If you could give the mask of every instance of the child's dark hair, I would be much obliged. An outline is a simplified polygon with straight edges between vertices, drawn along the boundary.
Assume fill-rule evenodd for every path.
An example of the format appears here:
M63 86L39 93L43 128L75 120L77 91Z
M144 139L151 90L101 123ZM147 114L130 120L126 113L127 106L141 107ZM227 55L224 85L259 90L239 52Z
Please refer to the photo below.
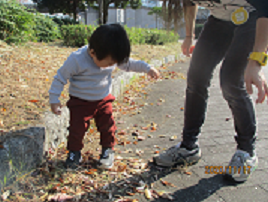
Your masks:
M105 58L110 55L117 63L119 65L123 63L128 62L130 54L131 49L130 47L130 43L127 34L125 30L121 25L117 24L109 24L105 25L102 25L95 30L91 36L89 40L89 50L94 49L94 51L98 60L101 60Z

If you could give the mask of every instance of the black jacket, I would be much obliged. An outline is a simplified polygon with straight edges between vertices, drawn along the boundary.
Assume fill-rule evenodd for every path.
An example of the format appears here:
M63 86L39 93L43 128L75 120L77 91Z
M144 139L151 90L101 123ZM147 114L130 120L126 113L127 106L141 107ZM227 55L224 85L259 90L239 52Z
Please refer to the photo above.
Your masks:
M245 0L249 3L254 7L255 7L255 8L258 12L259 17L264 17L268 18L268 0Z

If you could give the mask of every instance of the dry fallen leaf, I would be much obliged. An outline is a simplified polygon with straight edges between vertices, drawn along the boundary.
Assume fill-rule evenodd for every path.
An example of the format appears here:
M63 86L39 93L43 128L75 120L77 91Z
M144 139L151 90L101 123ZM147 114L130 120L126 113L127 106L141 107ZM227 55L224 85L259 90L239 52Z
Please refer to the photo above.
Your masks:
M139 202L139 200L137 199L126 199L120 198L122 199L118 199L113 202Z
M2 194L1 198L4 200L5 200L9 197L11 192L9 191L11 190L8 190Z
M74 197L66 194L64 193L59 193L55 195L53 195L48 197L48 201L50 202L54 201L59 202L66 202L66 201L74 199Z
M37 100L29 100L29 102L35 103L39 101Z
M151 199L152 197L151 192L147 187L144 192L147 199Z
M178 138L176 137L178 136L171 136L170 139L172 141Z
M120 163L117 168L117 172L124 172L126 170L127 166L126 164L122 163Z
M144 136L139 136L136 138L140 141L142 141L146 139Z
M192 173L188 171L185 171L185 174L190 175L192 175Z
M161 179L159 180L161 181L163 185L167 186L176 187L175 185L169 182L165 181Z
M122 130L123 131L121 131L116 134L121 135L126 135L126 132Z

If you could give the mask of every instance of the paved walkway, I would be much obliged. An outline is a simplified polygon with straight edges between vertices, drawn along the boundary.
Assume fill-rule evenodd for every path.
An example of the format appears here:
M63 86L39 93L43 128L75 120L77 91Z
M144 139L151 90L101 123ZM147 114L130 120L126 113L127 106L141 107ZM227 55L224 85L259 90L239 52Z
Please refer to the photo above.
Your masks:
M175 201L190 202L195 202L204 201L209 202L224 201L228 202L263 201L268 201L268 166L268 138L267 134L268 128L266 127L268 120L268 107L266 103L256 106L256 110L258 122L258 131L257 150L259 158L259 166L248 181L242 184L232 184L224 181L221 175L205 174L205 167L210 165L214 166L227 165L235 151L236 144L234 138L233 120L229 109L226 102L222 97L219 85L219 66L215 72L210 91L210 96L206 119L200 138L200 144L203 156L200 162L188 169L192 174L188 175L176 170L168 172L161 171L159 175L151 179L154 183L154 189L169 191L176 198ZM186 84L186 80L181 79L165 80L159 82L147 88L148 96L145 101L148 105L142 109L141 114L136 115L131 117L125 116L120 119L127 123L118 125L119 130L128 127L132 129L134 124L145 127L148 123L153 122L158 124L158 130L152 133L148 132L152 137L138 143L138 145L127 145L126 148L139 149L144 151L142 158L150 159L153 155L153 151L160 150L153 146L158 145L162 150L171 146L177 143L181 140L181 133L183 125L183 113L184 97ZM185 74L189 65L189 61L183 63L179 63L169 68L170 71L181 72ZM163 180L173 183L176 187L166 187L158 180L161 174ZM169 138L174 135L178 135L178 139L171 142ZM140 202L147 201L142 194L138 198ZM168 199L153 199L150 201L168 201ZM268 67L264 67L266 76L268 79ZM166 101L158 106L159 99L163 99ZM166 135L166 138L160 138L159 135ZM117 146L118 149L123 149L123 146ZM254 101L257 96L253 95ZM166 115L171 115L170 119ZM150 103L155 103L151 106Z

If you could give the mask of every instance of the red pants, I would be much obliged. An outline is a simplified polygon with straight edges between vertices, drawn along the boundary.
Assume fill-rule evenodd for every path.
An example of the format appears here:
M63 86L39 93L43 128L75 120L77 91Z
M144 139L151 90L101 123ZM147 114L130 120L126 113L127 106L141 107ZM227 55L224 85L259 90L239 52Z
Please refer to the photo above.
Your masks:
M67 105L70 111L70 125L68 129L69 133L67 145L67 149L73 151L78 151L82 149L84 145L82 143L85 133L88 129L90 125L90 119L94 117L97 129L100 133L100 144L103 147L114 147L115 143L115 135L116 127L115 122L112 115L112 103L116 98L110 94L102 100L96 101L88 101L77 98L70 95L70 99L68 100Z

